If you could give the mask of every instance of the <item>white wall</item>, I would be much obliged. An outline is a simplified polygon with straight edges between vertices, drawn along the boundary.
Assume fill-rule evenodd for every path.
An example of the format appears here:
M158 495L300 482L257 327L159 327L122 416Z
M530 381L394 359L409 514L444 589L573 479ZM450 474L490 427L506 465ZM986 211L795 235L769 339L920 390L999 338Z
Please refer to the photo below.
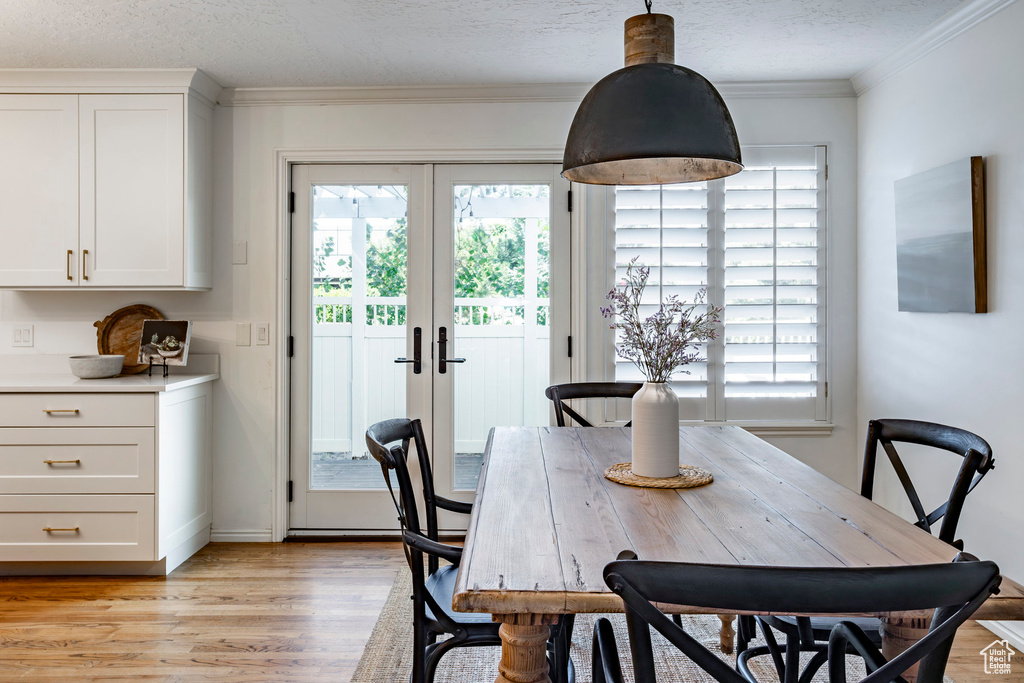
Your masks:
M0 303L0 353L22 352L10 347L9 323L23 321L36 324L36 353L90 352L96 346L92 323L120 306L141 301L155 306L168 317L194 319L194 352L220 354L222 378L215 391L214 534L217 539L269 539L273 516L276 426L276 346L234 347L234 322L276 321L277 305L278 196L274 160L278 150L414 150L464 150L526 148L560 149L577 104L573 102L500 103L333 104L325 105L218 107L215 113L215 173L214 290L209 293L140 294L104 293L1 293ZM822 143L831 144L832 236L831 312L833 335L831 388L836 429L831 437L778 439L778 445L847 485L853 485L856 467L854 454L861 430L855 419L855 287L854 283L856 108L854 98L738 99L730 103L743 144ZM248 266L231 265L231 241L248 240ZM346 161L346 153L338 152L337 161Z
M1021 67L1024 62L1024 3L1016 3L868 90L859 98L858 353L858 425L876 417L904 417L956 425L982 435L992 445L997 466L969 499L958 529L969 551L998 562L1006 575L1024 579L1024 510L1020 490L1024 477L1022 402L1024 311L1024 232L1020 227L1024 209L1024 91ZM893 182L897 179L972 155L986 157L989 314L934 314L897 312ZM954 470L915 459L909 470L927 503L944 499L952 485ZM886 506L906 514L910 508L894 476L889 475L875 497Z

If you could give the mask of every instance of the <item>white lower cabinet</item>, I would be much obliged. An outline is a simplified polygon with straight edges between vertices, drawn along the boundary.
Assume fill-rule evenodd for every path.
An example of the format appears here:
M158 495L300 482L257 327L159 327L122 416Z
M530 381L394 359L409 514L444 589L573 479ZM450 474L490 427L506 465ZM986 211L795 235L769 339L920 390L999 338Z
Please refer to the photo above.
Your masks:
M205 382L174 390L149 393L0 393L0 456L0 572L5 573L45 573L59 562L60 573L168 573L209 541L211 514L209 439L212 383Z
M0 495L0 555L8 561L156 561L154 496L66 495Z

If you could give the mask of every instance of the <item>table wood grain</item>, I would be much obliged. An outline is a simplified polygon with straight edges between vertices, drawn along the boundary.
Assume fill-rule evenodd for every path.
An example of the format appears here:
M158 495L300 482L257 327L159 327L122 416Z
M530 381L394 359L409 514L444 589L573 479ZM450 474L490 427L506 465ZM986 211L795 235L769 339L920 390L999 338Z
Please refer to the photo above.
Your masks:
M522 623L544 623L536 615L622 611L621 600L606 587L601 571L622 550L632 550L642 559L744 565L823 567L884 566L949 562L957 550L740 428L727 426L681 427L681 461L708 469L716 479L702 488L677 490L643 489L616 484L602 477L606 466L630 460L630 430L623 428L564 428L498 427L491 431L453 602L454 610L521 616ZM1005 580L1001 594L990 599L977 614L978 619L1024 619L1024 592L1018 584ZM707 610L683 607L677 611L698 614Z

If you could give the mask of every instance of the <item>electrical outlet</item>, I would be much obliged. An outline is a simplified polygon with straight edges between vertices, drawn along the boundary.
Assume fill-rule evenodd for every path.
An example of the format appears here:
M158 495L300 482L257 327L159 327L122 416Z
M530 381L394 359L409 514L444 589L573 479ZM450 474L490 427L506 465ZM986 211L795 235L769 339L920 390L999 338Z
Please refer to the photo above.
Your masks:
M14 324L12 328L12 347L34 347L34 326L30 324Z
M236 323L236 346L251 346L251 323Z
M242 265L247 264L247 241L233 241L232 252L232 263L236 265Z
M255 345L269 345L270 341L269 335L270 329L269 323L255 323L255 334L256 336Z

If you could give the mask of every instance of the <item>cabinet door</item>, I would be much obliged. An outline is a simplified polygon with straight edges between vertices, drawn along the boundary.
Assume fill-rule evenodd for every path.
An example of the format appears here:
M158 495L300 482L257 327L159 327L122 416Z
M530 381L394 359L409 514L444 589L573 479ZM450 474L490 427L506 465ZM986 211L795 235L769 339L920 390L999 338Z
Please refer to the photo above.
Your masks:
M0 251L0 287L36 287L67 286L77 284L79 171L78 164L78 95L0 95L0 193L0 227L3 231L3 247Z
M81 183L81 286L125 288L179 286L184 285L184 96L179 94L157 95L80 95Z

